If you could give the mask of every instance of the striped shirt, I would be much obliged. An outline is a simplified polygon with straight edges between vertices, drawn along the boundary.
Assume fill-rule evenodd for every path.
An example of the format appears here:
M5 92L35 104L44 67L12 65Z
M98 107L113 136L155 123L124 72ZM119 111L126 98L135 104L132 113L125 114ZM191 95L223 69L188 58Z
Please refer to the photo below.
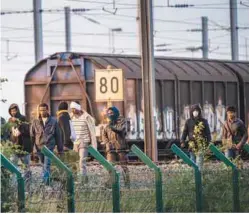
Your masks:
M83 146L88 146L88 145L91 141L90 131L89 130L86 118L82 115L78 118L74 116L72 118L72 124L74 128L76 135L76 141L80 143Z

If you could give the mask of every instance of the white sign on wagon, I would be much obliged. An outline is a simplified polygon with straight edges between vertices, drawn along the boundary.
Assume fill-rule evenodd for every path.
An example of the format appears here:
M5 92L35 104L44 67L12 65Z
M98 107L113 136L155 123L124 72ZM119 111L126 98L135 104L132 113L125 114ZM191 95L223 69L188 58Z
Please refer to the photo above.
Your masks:
M95 72L95 92L96 102L115 101L123 101L124 98L123 93L123 88L124 84L123 81L124 79L123 74L123 70L121 69L96 69Z

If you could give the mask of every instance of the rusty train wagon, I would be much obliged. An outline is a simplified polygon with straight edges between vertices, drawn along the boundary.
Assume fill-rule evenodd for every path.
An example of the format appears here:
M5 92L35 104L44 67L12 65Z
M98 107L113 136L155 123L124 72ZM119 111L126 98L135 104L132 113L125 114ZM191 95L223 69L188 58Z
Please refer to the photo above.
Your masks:
M249 108L249 62L238 62L214 60L191 59L181 58L155 57L155 64L156 90L156 125L157 135L160 151L163 154L166 147L166 142L179 139L184 123L189 117L190 104L197 103L201 105L204 117L208 120L212 134L213 140L217 141L221 140L222 124L225 119L225 108L229 105L233 105L237 107L239 116L245 121ZM127 141L131 144L135 142L143 148L143 138L144 124L142 103L147 101L142 99L141 65L139 56L113 55L74 53L57 53L47 58L42 60L27 72L25 79L25 112L29 119L35 116L37 111L37 105L43 101L49 104L52 115L56 115L58 104L62 101L71 101L76 100L80 101L84 108L96 118L98 128L106 122L105 111L107 106L107 102L95 102L95 88L94 75L95 69L106 69L109 64L114 68L122 69L124 73L124 101L120 102L113 102L113 105L117 106L128 121L127 137Z

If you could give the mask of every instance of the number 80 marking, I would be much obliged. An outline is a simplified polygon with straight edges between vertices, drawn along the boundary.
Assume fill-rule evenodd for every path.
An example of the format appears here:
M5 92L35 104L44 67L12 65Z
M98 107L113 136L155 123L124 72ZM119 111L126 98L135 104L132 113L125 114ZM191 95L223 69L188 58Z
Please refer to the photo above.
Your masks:
M119 82L117 77L112 77L110 82L111 90L112 93L118 93L119 89ZM107 83L107 79L105 77L101 77L103 78L100 78L100 92L104 94L105 93L108 91Z

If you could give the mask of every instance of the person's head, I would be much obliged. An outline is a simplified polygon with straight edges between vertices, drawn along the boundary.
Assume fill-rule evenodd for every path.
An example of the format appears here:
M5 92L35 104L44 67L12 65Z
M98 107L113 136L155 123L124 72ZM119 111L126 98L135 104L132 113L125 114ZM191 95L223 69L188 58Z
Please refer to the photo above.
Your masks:
M112 121L116 121L118 118L120 114L118 109L114 106L107 109L107 117Z
M226 110L227 115L227 119L230 120L231 120L235 119L236 115L236 108L233 106L228 106Z
M15 117L17 115L18 111L17 107L13 107L15 108L10 109L10 113L12 117Z
M64 110L68 110L68 106L67 102L64 102L64 101L60 103L58 107L58 109L59 111Z
M199 105L197 104L195 104L191 106L191 116L195 118L197 118L201 117L201 109Z
M73 101L75 102L71 102L70 107L71 110L74 115L78 115L82 113L81 106L79 102L77 101Z
M38 108L39 114L41 118L47 118L49 115L49 109L47 104L45 103L43 103L39 105Z
M18 117L19 113L19 108L17 104L11 104L9 108L9 113L11 116L12 117Z

